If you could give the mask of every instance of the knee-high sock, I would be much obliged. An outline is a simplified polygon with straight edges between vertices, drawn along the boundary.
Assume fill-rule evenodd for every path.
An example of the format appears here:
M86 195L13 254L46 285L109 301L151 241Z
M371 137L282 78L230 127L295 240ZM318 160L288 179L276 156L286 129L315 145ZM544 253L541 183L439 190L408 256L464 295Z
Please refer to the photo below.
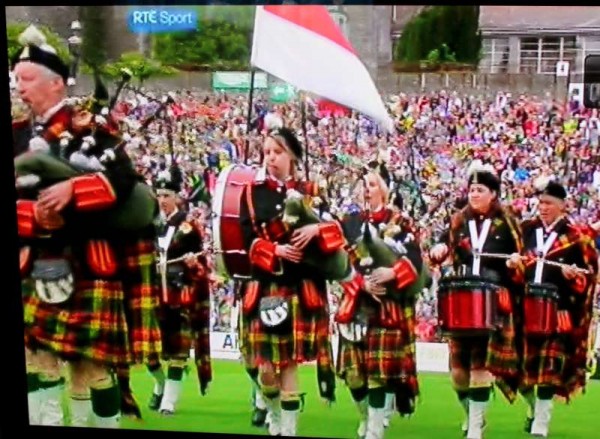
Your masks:
M120 390L118 385L112 377L108 380L104 380L100 383L96 383L91 389L91 398L92 408L94 415L94 421L97 427L106 428L119 428L120 420Z

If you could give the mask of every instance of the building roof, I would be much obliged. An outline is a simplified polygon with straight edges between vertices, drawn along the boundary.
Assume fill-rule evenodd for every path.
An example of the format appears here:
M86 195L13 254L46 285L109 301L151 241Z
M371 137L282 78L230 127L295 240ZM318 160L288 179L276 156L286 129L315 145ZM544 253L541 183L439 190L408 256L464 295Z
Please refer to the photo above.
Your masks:
M572 34L592 32L600 32L600 6L481 6L480 13L480 27L483 34L508 33L521 33L568 32Z

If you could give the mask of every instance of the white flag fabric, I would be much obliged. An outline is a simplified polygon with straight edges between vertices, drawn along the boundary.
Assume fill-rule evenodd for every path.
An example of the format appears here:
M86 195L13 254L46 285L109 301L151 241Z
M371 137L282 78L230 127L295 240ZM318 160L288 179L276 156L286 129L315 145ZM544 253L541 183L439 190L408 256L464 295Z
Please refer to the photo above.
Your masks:
M354 49L330 16L325 6L315 5L292 5L270 6L257 6L251 60L253 65L295 86L301 90L311 92L362 113L376 121L389 132L393 131L394 125L368 71L357 55Z

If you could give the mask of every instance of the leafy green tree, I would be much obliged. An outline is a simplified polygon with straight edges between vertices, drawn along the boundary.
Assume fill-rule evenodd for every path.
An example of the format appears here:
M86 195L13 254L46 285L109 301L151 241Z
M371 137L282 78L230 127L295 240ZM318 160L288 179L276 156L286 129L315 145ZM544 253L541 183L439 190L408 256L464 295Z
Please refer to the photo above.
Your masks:
M7 30L8 56L9 61L16 56L18 52L22 47L18 41L19 35L27 28L29 24L23 23L7 23ZM36 26L46 37L48 44L55 48L60 58L64 61L68 63L70 58L67 43L62 37L45 26Z
M107 49L106 38L110 31L107 25L106 12L104 6L86 6L81 9L82 39L81 56L83 64L92 68L102 66L107 62Z
M173 68L163 65L159 62L148 58L138 52L128 52L121 55L120 59L112 63L105 65L102 69L102 73L107 76L114 79L121 77L121 71L124 67L131 72L134 78L138 80L140 85L149 79L154 77L169 76L176 74L177 70Z
M215 67L247 65L249 60L250 50L250 31L239 26L234 22L219 20L200 20L197 31L191 32L181 32L154 36L154 56L164 64L184 70L193 70L202 67Z
M436 6L427 8L407 23L400 39L395 48L395 59L400 61L409 62L427 61L432 62L458 62L476 65L479 61L481 56L481 33L479 29L479 6Z

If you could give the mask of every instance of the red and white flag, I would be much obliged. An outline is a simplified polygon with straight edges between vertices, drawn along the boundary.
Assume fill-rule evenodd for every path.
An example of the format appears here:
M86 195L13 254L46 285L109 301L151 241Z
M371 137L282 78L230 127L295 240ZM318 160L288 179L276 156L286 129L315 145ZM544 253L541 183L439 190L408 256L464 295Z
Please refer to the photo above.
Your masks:
M358 111L372 118L389 132L393 131L393 122L387 111L372 79L368 71L357 55L354 49L330 16L325 6L315 5L284 5L280 6L257 6L254 31L251 64L293 85L301 90L311 92Z

